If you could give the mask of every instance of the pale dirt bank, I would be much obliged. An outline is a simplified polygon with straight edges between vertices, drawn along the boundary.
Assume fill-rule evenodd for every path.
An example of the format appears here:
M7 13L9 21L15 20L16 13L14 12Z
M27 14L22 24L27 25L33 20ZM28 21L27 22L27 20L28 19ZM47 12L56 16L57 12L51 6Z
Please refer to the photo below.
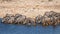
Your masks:
M38 15L41 14L42 15L47 11L54 11L60 13L60 0L54 0L50 1L46 0L17 0L7 1L9 2L6 1L2 2L4 1L0 0L0 17L4 17L7 13L10 14L14 14L14 15L18 13L24 15L26 15L28 17L32 17L33 18Z

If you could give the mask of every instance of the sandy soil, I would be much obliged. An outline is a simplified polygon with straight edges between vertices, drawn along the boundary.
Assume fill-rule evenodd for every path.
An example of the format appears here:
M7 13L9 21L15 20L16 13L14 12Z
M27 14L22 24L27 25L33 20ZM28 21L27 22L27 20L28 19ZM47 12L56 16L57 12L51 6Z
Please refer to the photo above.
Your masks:
M5 1L1 0L0 1L0 17L4 17L7 13L10 14L14 14L14 15L18 13L24 15L26 15L28 17L32 17L33 18L38 15L40 15L38 14L45 15L43 14L47 11L54 11L60 13L60 0L50 0L52 1L46 0L7 0L9 1L3 0Z

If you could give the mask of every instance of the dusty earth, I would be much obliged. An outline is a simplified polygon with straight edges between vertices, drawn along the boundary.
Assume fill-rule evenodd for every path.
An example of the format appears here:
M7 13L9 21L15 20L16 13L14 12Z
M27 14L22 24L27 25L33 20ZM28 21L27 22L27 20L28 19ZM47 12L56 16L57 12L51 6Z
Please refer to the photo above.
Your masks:
M0 17L3 18L7 13L10 14L14 14L14 15L18 13L23 15L27 15L25 16L33 18L38 15L40 15L38 14L45 15L43 14L47 11L54 11L60 13L60 0L0 0Z

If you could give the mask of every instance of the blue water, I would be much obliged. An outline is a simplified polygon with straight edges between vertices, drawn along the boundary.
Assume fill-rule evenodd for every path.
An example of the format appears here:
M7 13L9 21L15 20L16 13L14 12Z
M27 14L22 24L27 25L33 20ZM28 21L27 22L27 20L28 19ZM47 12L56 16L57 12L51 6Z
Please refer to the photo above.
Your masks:
M32 26L20 25L9 24L5 24L1 23L1 19L0 21L0 34L60 34L60 26L52 27L54 26L48 26L44 27L40 25L36 26Z

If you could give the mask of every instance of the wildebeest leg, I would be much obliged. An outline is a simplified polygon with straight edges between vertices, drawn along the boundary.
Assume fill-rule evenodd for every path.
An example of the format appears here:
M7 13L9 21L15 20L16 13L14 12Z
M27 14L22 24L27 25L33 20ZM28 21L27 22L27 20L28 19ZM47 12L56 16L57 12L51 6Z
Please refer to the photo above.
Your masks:
M45 24L46 26L50 24L48 24L49 21L44 22L47 24Z
M60 20L58 19L57 18L57 23L60 24Z
M52 25L55 26L57 25L57 21L55 19L51 22L53 22Z
M49 20L47 21L48 25L51 25L51 20Z
M42 21L42 24L44 27L46 23L44 22L46 21Z

